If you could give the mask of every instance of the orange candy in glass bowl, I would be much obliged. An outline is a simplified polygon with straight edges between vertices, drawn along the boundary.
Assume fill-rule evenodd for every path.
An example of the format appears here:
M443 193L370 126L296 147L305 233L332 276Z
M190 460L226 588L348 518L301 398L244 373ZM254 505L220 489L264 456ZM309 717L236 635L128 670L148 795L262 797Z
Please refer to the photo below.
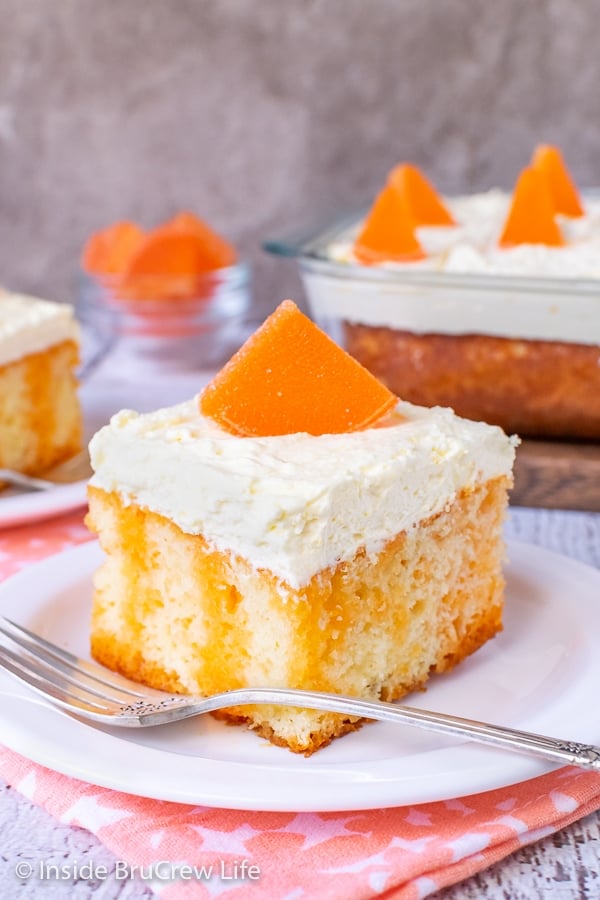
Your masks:
M248 267L239 260L235 248L193 213L183 211L148 232L131 221L119 221L91 235L84 247L81 260L83 275L78 302L79 317L117 351L137 361L139 368L172 371L197 370L217 365L242 343L246 335L245 324L250 299Z

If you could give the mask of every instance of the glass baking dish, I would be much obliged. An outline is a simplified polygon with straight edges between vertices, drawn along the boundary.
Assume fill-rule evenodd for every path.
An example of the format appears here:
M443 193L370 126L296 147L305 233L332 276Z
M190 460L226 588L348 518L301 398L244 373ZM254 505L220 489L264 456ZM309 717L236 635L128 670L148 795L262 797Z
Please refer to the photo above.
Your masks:
M430 268L369 266L332 258L330 249L351 239L364 215L362 211L342 217L331 225L290 237L265 242L264 248L273 254L296 258L312 317L336 340L399 395L418 404L452 406L459 414L501 425L505 430L535 437L600 439L600 278L575 278L555 273L550 276L445 272Z

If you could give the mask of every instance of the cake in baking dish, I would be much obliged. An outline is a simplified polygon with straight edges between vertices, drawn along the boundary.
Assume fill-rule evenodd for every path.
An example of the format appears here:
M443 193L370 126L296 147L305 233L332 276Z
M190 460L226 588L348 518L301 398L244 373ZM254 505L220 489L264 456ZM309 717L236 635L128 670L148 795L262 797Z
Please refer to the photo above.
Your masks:
M79 359L78 329L70 306L51 302L0 290L0 466L31 474L38 474L72 456L81 448L82 424L75 372Z
M150 414L121 411L93 437L90 448L94 473L89 490L89 525L97 534L107 557L96 575L91 634L92 654L103 664L149 686L170 691L206 694L246 686L296 687L392 700L424 685L432 673L448 671L501 629L504 588L502 527L515 445L499 428L460 419L448 409L423 409L397 399L286 300L198 397ZM361 723L344 715L274 706L236 707L217 714L231 722L244 722L272 742L308 755Z
M354 274L340 272L340 278L307 275L307 288L313 313L339 322L342 342L349 352L395 392L420 405L451 405L460 415L497 424L505 430L535 437L600 439L600 308L598 298L600 271L600 199L592 196L581 198L557 148L538 147L527 167L520 173L512 193L494 190L458 197L439 197L408 164L395 167L365 220L328 247L329 259L352 265ZM434 215L436 199L445 215Z

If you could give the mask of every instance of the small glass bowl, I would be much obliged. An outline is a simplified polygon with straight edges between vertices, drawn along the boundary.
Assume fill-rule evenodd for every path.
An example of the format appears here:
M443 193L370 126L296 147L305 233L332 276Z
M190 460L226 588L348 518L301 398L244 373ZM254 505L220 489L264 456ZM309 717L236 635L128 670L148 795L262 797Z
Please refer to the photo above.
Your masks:
M128 375L179 374L211 370L221 365L239 348L248 335L251 298L249 268L244 262L232 266L212 271L197 278L192 285L186 283L184 292L172 283L168 292L158 300L156 289L149 298L140 300L124 293L116 276L94 277L81 273L75 312L83 327L86 345L84 349L84 375L109 357L111 366L127 365ZM159 277L145 281L155 287Z

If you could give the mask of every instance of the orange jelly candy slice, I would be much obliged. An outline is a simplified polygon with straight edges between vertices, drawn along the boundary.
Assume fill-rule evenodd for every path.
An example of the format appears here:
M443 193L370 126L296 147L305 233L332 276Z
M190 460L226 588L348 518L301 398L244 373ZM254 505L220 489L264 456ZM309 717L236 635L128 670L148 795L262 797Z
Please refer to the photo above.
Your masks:
M546 177L554 206L555 212L571 218L578 218L586 215L575 184L564 161L560 150L556 147L548 145L540 145L535 150L532 161L532 167L541 173Z
M226 267L234 264L237 259L236 251L232 245L209 227L205 222L193 213L183 210L162 226L161 230L194 235L201 241L203 249L202 257L206 270Z
M172 221L156 229L147 236L130 260L125 273L128 278L152 274L169 275L198 274L231 264L235 261L235 252L229 244L197 220L193 227Z
M554 218L554 208L545 178L536 169L528 168L522 171L517 181L513 194L512 203L499 240L499 245L506 248L521 244L544 244L550 246L563 246L565 242L559 227Z
M91 235L84 248L82 258L82 265L87 272L97 275L112 275L121 273L129 259L143 241L144 233L135 223L128 221L120 221L108 227Z
M414 261L424 258L425 254L416 236L414 222L409 212L405 198L389 183L377 197L354 244L354 254L359 261L370 264L386 261Z
M206 387L199 400L201 412L215 421L224 429L238 436L275 436L302 432L317 435L352 432L366 428L376 422L395 406L397 399L387 388L335 343L290 301L286 299L268 318Z
M126 280L152 275L176 276L194 274L212 267L205 259L202 244L197 236L189 232L158 229L148 235L131 259L124 273Z
M131 258L123 273L122 292L132 299L161 299L177 296L195 296L202 293L203 288L199 281L202 275L235 263L236 257L235 249L196 217L186 212L148 234Z
M416 166L408 164L401 164L392 169L388 177L389 183L406 198L407 205L414 222L418 226L453 226L456 222L431 183Z

